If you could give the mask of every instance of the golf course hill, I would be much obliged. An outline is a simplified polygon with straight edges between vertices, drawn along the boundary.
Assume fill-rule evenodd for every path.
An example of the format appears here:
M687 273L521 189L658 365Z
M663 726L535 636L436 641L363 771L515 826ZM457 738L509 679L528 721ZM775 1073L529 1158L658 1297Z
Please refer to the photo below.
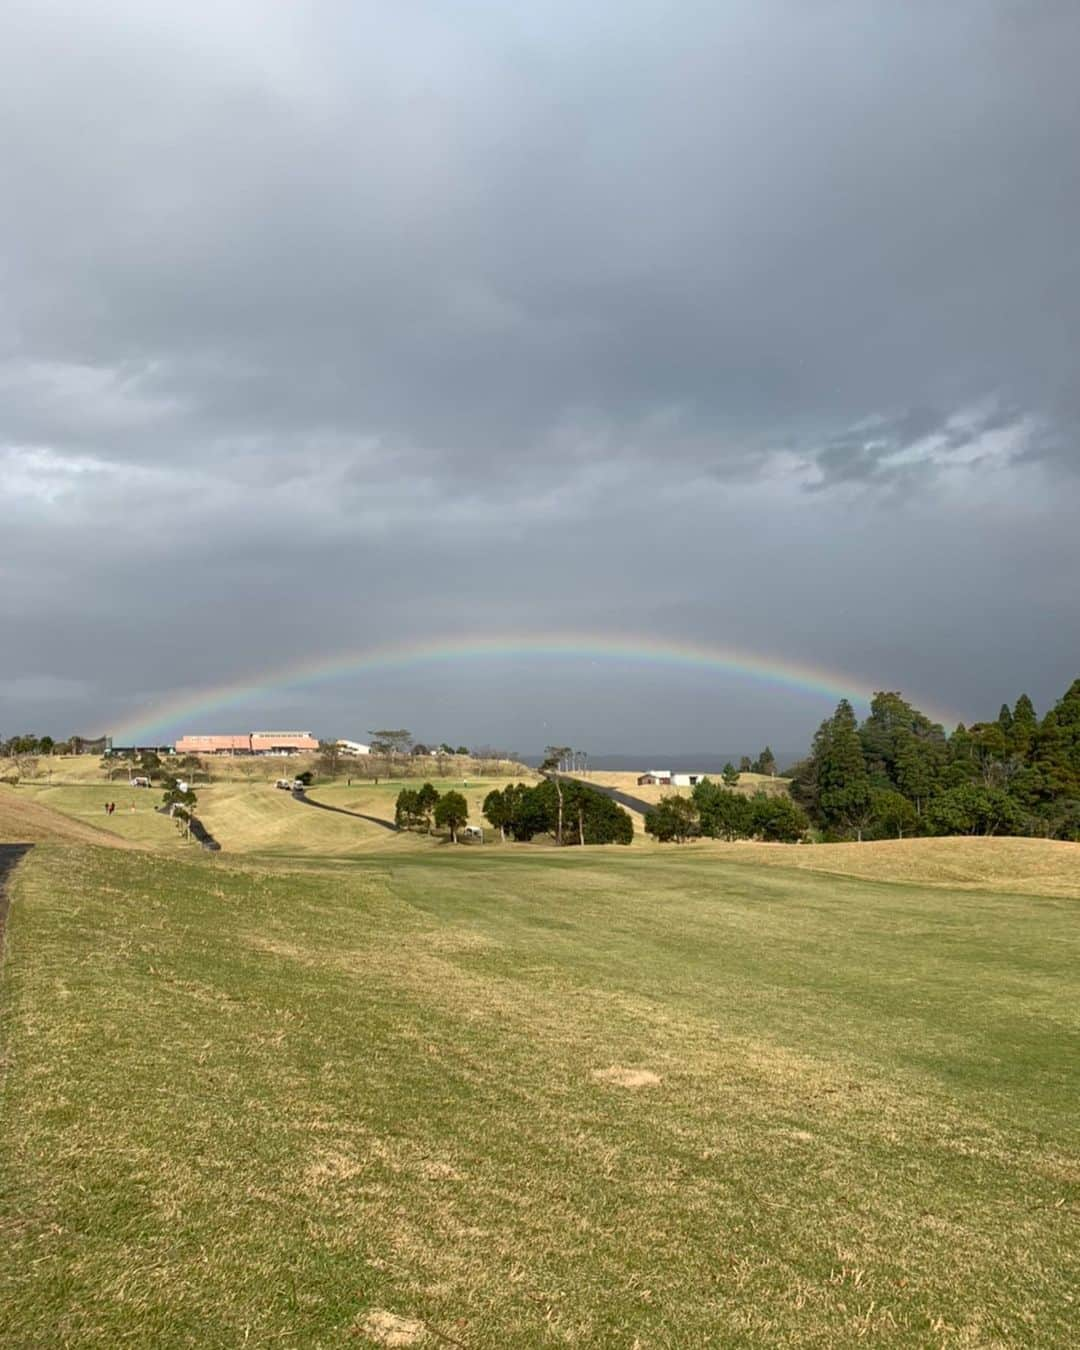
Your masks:
M858 844L656 843L638 834L632 847L469 844L387 826L401 783L315 785L312 805L260 781L200 784L198 811L223 848L207 854L155 809L161 794L101 783L0 785L0 847L8 912L0 981L0 1222L5 1236L0 1343L22 1346L197 1345L583 1347L1068 1345L1073 1341L1080 1227L1080 923L1080 844L1021 838L919 838ZM496 781L453 783L475 821Z

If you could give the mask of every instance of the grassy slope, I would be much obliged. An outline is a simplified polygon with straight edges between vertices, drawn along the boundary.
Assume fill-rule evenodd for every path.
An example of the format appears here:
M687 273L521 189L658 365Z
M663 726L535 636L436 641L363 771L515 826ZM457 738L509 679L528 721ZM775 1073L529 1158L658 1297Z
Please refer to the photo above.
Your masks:
M667 1347L770 1344L1071 1345L1076 1312L1078 987L1076 904L1056 899L923 889L724 862L714 852L455 850L404 845L328 874L292 875L58 844L39 846L19 868L1 1001L7 1062L0 1182L9 1258L0 1270L1 1343L16 1345L362 1346L372 1309L423 1320L469 1347L576 1345ZM623 1086L611 1069L654 1073L652 1086Z
M896 881L953 888L1019 892L1080 898L1080 844L1029 838L959 837L955 838L925 838L822 845L795 848L754 844L710 845L726 859L827 872L874 881Z
M96 844L107 847L137 847L135 840L102 828L105 816L94 811L92 822L75 814L62 813L24 790L0 785L0 843L34 843L44 840L64 840L75 843Z
M198 815L229 853L257 854L268 858L316 861L326 858L346 858L392 850L397 853L440 847L438 842L413 833L394 834L356 816L314 810L294 800L290 794L271 788L230 783L199 789ZM310 790L311 799L343 810L393 822L396 797L404 784L395 781L375 785L371 783L320 785ZM461 792L468 801L470 820L482 825L481 809L485 795L511 780L439 780L440 792L452 789ZM498 834L487 828L489 844L498 842Z
M161 802L160 790L136 790L110 785L61 786L23 785L15 789L0 789L16 834L16 809L24 816L36 811L46 823L36 838L54 838L63 833L65 837L122 846L182 853L190 852L192 847L179 838L176 823L154 810ZM105 803L114 800L117 809L112 816L105 815Z

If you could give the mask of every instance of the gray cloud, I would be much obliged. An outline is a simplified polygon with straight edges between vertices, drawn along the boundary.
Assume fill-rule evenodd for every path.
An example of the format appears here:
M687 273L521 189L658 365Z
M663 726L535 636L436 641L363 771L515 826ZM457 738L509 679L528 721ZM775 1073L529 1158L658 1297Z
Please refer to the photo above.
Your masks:
M0 621L17 635L0 690L2 724L63 715L91 724L151 690L214 683L291 655L455 629L640 628L845 668L978 713L1027 684L1044 702L1075 670L1078 481L1075 355L1080 298L1075 6L965 0L950 6L691 5L505 6L225 3L197 16L179 4L14 4L0 61L0 160L9 202L0 221L0 487L5 519ZM456 695L460 735L529 742L505 691ZM641 733L603 700L543 690L554 716L582 718L581 739L610 744ZM716 742L778 728L796 742L817 712L762 693ZM656 743L692 744L720 694L703 685L667 713ZM359 700L389 701L394 688L324 692L327 726ZM626 689L646 694L646 675L626 672Z

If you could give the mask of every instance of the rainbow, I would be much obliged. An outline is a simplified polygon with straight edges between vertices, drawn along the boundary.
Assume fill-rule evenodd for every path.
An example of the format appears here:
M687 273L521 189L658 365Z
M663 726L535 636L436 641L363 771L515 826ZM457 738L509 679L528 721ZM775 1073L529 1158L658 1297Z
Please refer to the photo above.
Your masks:
M860 709L867 704L876 685L851 675L788 660L711 645L641 636L562 633L532 636L450 636L389 645L284 664L268 672L196 690L181 691L123 719L110 733L116 741L149 740L172 728L198 732L200 719L288 689L307 688L384 670L510 659L604 662L615 665L644 664L711 672L838 701L845 697ZM950 726L958 719L926 708L929 716Z

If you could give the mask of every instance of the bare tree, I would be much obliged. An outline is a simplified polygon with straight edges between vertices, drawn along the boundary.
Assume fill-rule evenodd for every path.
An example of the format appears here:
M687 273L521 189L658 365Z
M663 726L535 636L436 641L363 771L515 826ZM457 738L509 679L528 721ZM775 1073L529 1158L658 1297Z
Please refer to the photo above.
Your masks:
M562 768L570 753L570 747L548 746L545 751L545 757L539 768L539 772L551 779L555 787L558 801L557 818L556 843L561 847L563 840L564 803L564 791L561 779Z

